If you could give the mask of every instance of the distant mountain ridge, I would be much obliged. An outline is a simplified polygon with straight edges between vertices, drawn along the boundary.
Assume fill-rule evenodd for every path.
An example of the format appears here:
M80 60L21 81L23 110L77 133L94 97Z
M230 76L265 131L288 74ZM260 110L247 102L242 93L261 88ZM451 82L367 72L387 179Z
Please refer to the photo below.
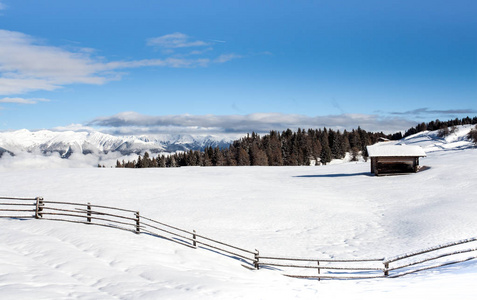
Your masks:
M49 130L31 131L24 129L20 130L7 132L0 132L0 157L5 153L12 155L25 152L32 153L40 153L45 154L58 153L64 158L68 158L72 153L91 154L107 154L113 152L118 152L122 155L140 154L146 151L153 153L170 152L194 150L202 150L208 147L218 147L222 148L227 147L235 138L221 136L163 135L147 136L143 135L139 136L115 136L95 131L53 131Z

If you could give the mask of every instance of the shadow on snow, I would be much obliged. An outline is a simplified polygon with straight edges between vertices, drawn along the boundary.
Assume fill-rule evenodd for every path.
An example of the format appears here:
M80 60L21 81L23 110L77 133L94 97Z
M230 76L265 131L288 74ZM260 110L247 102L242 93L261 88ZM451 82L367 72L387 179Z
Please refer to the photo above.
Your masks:
M368 172L362 172L358 173L347 173L329 174L309 175L302 175L294 176L292 177L301 178L327 178L346 177L361 176L365 176L374 177L374 175L372 173Z

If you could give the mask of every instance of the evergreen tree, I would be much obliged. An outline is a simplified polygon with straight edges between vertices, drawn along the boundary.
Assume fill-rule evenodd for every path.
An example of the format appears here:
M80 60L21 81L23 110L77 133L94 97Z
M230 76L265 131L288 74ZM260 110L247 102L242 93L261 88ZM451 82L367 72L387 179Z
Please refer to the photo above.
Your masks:
M268 164L268 159L266 155L265 151L259 148L256 142L255 142L251 145L249 154L250 160L250 164L254 166L267 166Z
M345 155L345 151L343 145L343 138L341 135L340 131L335 132L331 129L329 132L329 140L331 141L330 146L331 153L333 159L342 159Z
M315 136L312 142L312 154L313 158L317 163L320 159L321 152L322 150L322 146L318 138Z
M216 147L213 152L213 158L212 160L214 164L214 166L224 166L226 165L226 161L225 157L223 153L219 147Z
M166 159L166 167L177 167L178 165L177 166L176 156L174 153L173 155L169 155Z
M320 142L322 146L322 150L320 154L320 161L322 164L326 164L331 161L332 157L331 149L330 148L329 143L329 139L328 132L326 128L324 128L324 129L320 136Z
M228 166L236 166L237 164L237 162L235 158L236 157L234 152L229 148L230 149L225 150L225 154L224 154L227 167Z
M137 163L135 164L135 168L142 168L143 163L142 159L143 158L139 155Z
M158 163L158 167L163 168L167 167L166 166L166 159L164 155L160 155L162 156L158 156L157 159Z
M345 156L346 152L350 152L351 150L351 148L349 140L349 134L345 129L342 135L341 146L342 144L342 153L343 157Z
M201 167L202 166L210 166L214 165L212 163L211 157L209 155L208 151L205 151L202 157Z
M245 149L241 148L238 149L237 160L237 165L240 166L249 166L250 164L250 160L249 155Z
M361 147L360 150L362 152L363 156L367 157L367 151L366 146L371 144L369 137L367 132L363 130L358 126L358 128L357 130L360 140Z
M155 157L153 157L151 161L151 163L150 167L156 168L158 167L158 163Z
M149 168L151 165L151 161L149 155L150 154L146 151L143 158L141 162L138 162L138 164L140 164L139 168Z

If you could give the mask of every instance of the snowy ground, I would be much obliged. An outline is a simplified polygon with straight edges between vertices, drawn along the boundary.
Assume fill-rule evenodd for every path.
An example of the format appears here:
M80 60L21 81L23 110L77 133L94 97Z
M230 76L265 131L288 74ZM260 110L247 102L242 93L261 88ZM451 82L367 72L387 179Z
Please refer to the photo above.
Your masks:
M421 165L430 166L428 170L416 174L401 176L373 177L369 175L369 163L347 163L316 167L227 167L160 169L107 169L89 168L67 169L5 170L0 173L0 196L41 196L49 200L101 204L140 210L141 214L251 250L259 248L261 255L331 258L363 258L388 257L453 241L477 236L477 150L464 143L463 134L442 141L432 134L421 134L404 142L423 145L428 151L428 157L421 159ZM276 271L263 269L254 271L243 268L238 261L206 250L194 250L161 239L106 228L41 220L26 220L0 219L0 299L296 299L421 299L476 299L477 260L393 279L338 281L317 281L286 278Z

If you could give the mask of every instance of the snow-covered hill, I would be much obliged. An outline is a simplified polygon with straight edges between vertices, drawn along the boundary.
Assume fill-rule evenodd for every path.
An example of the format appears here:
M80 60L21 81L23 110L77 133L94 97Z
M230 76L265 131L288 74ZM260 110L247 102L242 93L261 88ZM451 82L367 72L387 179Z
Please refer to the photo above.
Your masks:
M422 147L426 152L434 152L443 150L460 149L465 149L473 146L473 143L467 137L468 133L476 126L473 125L465 125L461 126L456 126L455 131L444 137L439 137L438 131L425 131L412 135L401 140L398 142L411 145L418 145Z

